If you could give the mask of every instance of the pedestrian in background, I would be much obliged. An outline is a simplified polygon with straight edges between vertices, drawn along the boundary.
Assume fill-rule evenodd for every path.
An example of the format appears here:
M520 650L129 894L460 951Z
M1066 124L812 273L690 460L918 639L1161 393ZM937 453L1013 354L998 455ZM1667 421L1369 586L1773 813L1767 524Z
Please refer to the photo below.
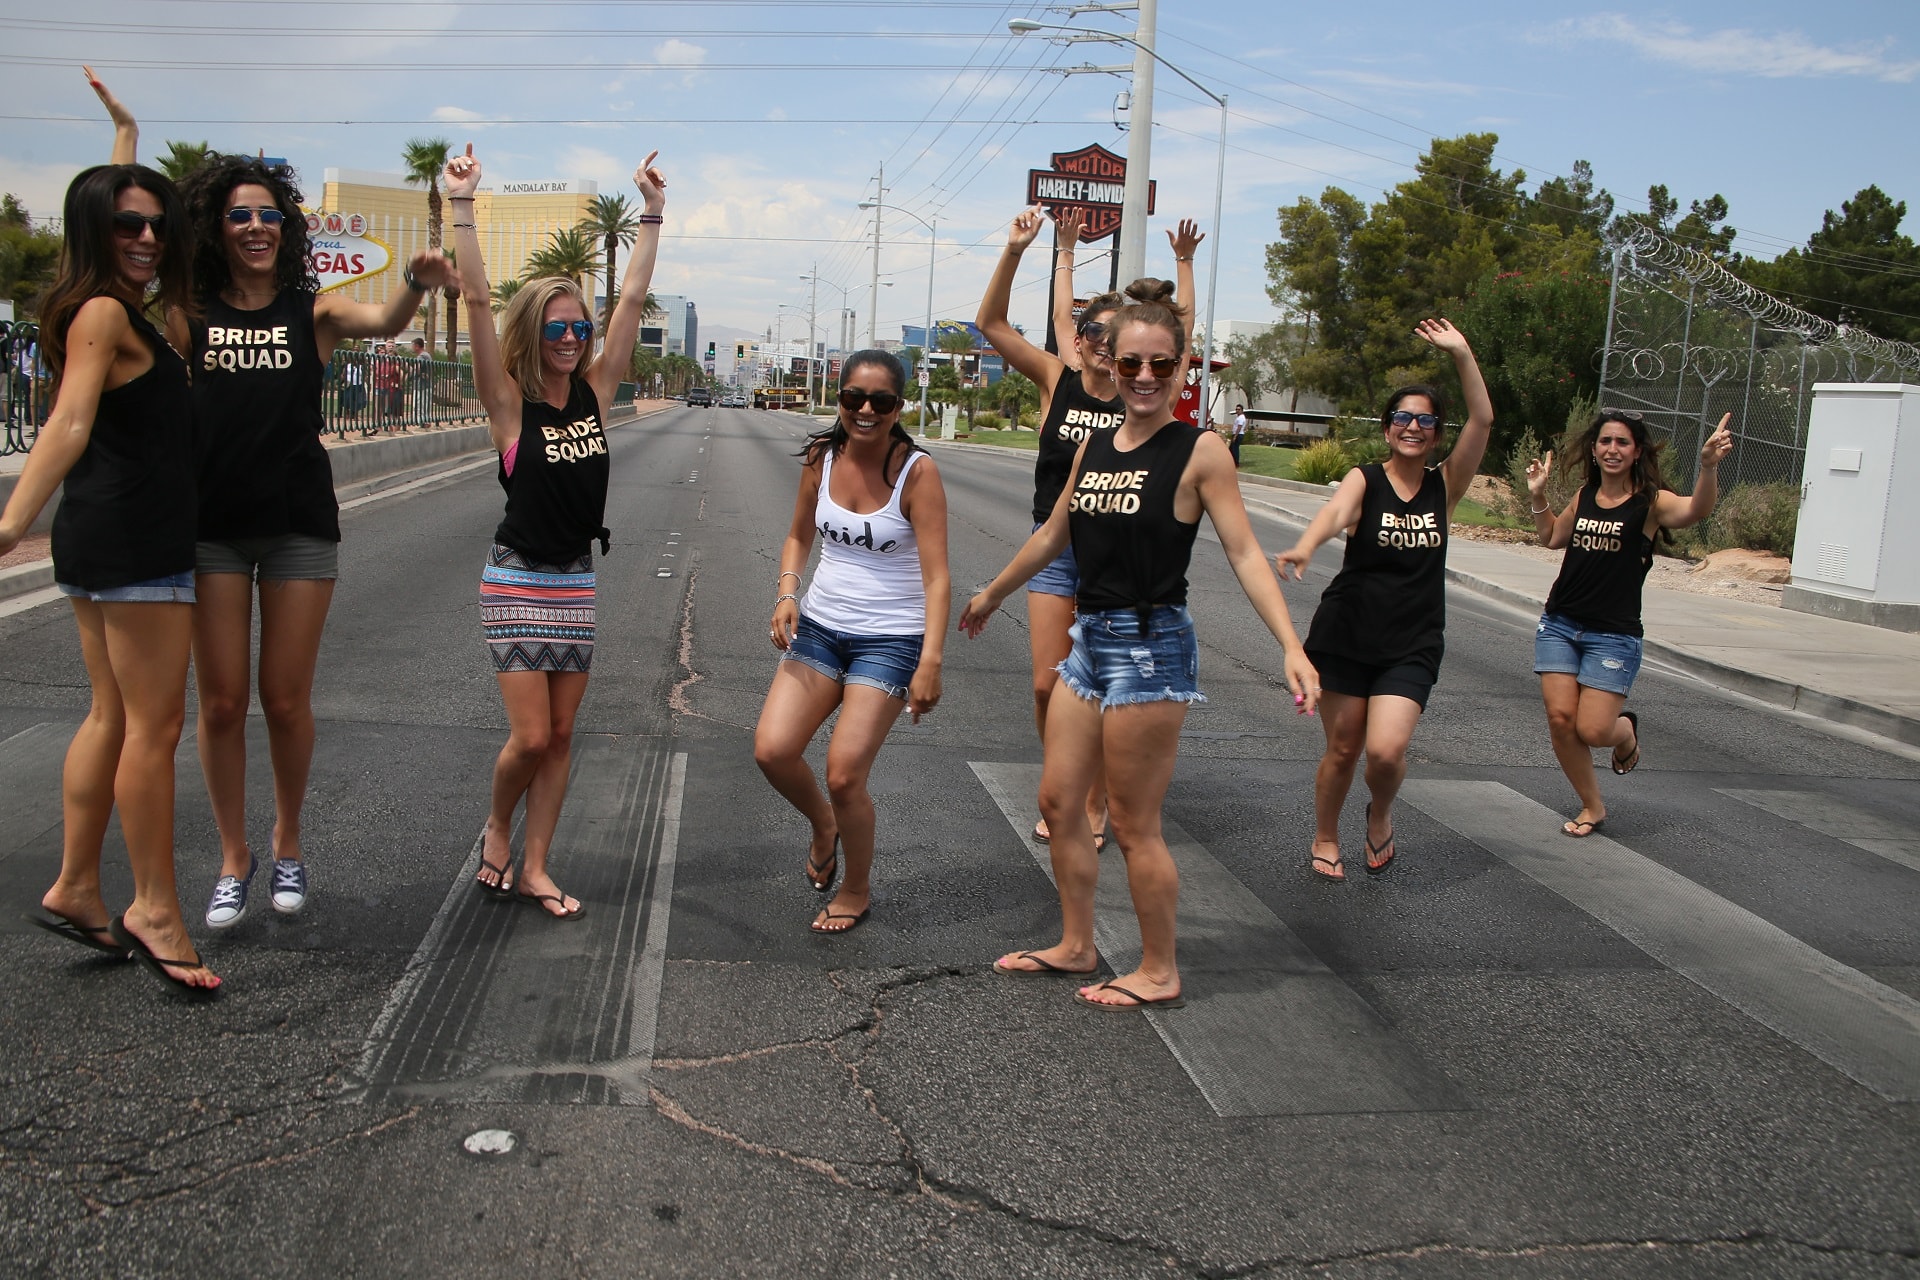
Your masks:
M832 892L842 852L847 866L838 891L809 926L817 933L840 934L859 926L870 913L877 819L867 782L877 754L902 709L916 722L941 701L945 625L950 611L946 495L936 466L900 425L907 371L892 353L869 349L851 354L843 366L835 424L808 437L790 528L782 546L769 638L782 655L755 729L755 760L767 779L812 826L805 875L816 892ZM825 793L803 754L816 731L839 710L827 752ZM802 578L817 534L824 541L811 586Z
M1690 498L1664 487L1659 459L1661 446L1651 439L1641 413L1603 408L1575 447L1586 465L1582 488L1565 509L1556 514L1545 497L1554 455L1530 461L1525 472L1539 544L1567 551L1536 631L1534 671L1539 675L1554 754L1581 801L1580 811L1561 828L1569 837L1584 838L1602 829L1607 813L1591 754L1595 748L1609 748L1613 773L1627 775L1641 762L1637 714L1623 709L1642 660L1642 595L1658 536L1705 521L1717 503L1717 467L1732 450L1729 413L1701 446L1699 475Z
M137 955L160 977L189 994L212 994L221 982L200 960L181 917L174 874L175 754L183 722L192 621L195 519L192 400L186 364L147 315L150 290L155 308L191 310L191 250L184 207L170 181L142 165L114 163L84 170L66 189L61 267L40 303L41 342L56 388L53 408L0 519L0 555L14 549L57 488L65 484L50 540L56 583L74 610L93 701L66 755L62 784L62 868L33 923L80 944L114 956ZM135 898L123 915L109 917L101 886L102 841L116 808L133 873Z
M572 279L549 276L526 281L495 325L473 204L482 171L470 145L447 163L443 176L457 248L460 289L467 301L475 388L486 409L507 503L483 569L480 599L486 638L509 721L509 738L495 762L477 882L485 893L535 904L557 920L577 920L585 904L560 889L549 872L549 853L567 788L575 718L589 678L595 635L594 539L609 552L605 513L610 467L605 422L635 346L659 244L665 182L649 154L633 174L644 208L616 305L608 315L604 344L596 359L591 303ZM516 871L510 843L514 812L525 798L524 849Z
M1175 767L1181 729L1190 703L1204 700L1197 683L1198 646L1187 602L1187 573L1201 514L1207 514L1244 592L1283 649L1285 677L1302 711L1311 711L1318 682L1292 625L1284 599L1251 528L1225 445L1213 432L1175 421L1170 410L1186 365L1186 327L1180 313L1153 301L1124 307L1111 318L1111 351L1125 406L1125 419L1117 430L1094 432L1081 446L1069 479L1046 522L991 584L971 599L958 625L976 637L1004 600L1072 543L1079 568L1072 650L1059 669L1064 691L1049 708L1040 801L1053 835L1049 850L1063 914L1060 942L1000 957L995 967L1005 973L1091 975L1100 967L1093 932L1099 857L1084 819L1084 796L1104 768L1114 832L1124 859L1142 942L1141 964L1131 973L1079 988L1078 999L1095 1007L1120 1010L1178 1006L1183 997L1175 950L1179 877L1162 832L1162 804Z
M1325 880L1345 880L1338 833L1339 816L1360 756L1366 754L1367 813L1365 865L1369 874L1383 873L1396 857L1391 807L1405 776L1407 747L1437 677L1444 650L1446 547L1452 512L1465 495L1487 447L1494 411L1467 339L1444 318L1421 321L1415 334L1451 357L1466 401L1468 419L1443 463L1433 464L1445 419L1445 398L1438 388L1419 383L1394 390L1380 418L1388 451L1386 461L1353 468L1291 549L1276 557L1276 570L1303 578L1315 550L1341 529L1348 533L1342 569L1320 598L1307 638L1307 651L1320 675L1326 748L1315 775L1316 825L1309 868Z
M1244 405L1236 405L1231 428L1230 452L1236 471L1241 465L1241 448L1248 424Z

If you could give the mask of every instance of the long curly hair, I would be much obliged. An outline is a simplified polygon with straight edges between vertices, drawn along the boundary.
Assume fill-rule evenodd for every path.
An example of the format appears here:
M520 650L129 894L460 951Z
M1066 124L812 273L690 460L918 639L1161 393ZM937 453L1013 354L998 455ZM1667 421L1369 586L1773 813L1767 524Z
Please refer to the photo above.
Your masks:
M882 349L872 348L859 351L847 357L843 366L839 385L843 387L856 370L868 367L879 368L890 381L895 394L904 397L907 375L905 366L895 354ZM832 426L809 435L798 454L810 466L830 453L837 457L847 444L848 434L842 415L845 410L837 410ZM883 476L887 483L892 484L892 465L897 457L903 467L908 454L921 449L896 418L889 433L890 448Z
M225 215L233 192L239 185L256 184L268 190L283 216L275 267L276 288L317 292L319 283L311 262L311 248L302 195L293 168L280 164L269 164L260 158L214 152L181 183L181 194L186 203L193 228L196 293L203 303L216 299L231 283L232 275L225 236Z
M57 384L64 370L67 331L78 311L94 297L116 295L120 282L112 221L121 192L136 186L154 195L162 207L163 222L153 306L163 311L171 307L192 312L192 255L183 234L188 223L185 207L173 184L163 175L141 164L113 164L90 167L75 177L66 191L63 204L64 238L58 271L39 307L42 354Z

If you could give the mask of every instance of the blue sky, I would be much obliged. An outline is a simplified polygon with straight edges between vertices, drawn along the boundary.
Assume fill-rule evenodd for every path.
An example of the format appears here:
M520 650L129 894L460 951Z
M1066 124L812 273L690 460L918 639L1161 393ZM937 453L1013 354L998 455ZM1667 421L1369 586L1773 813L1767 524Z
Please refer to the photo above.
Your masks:
M970 317L1025 189L1026 170L1093 141L1126 152L1114 115L1117 77L1049 74L1045 67L1126 62L1125 48L1008 36L1008 19L1069 20L1043 3L949 0L683 4L610 0L435 4L395 0L66 0L56 7L9 5L0 22L0 187L49 214L76 168L105 158L109 133L76 65L87 59L144 119L142 159L173 137L289 157L317 193L326 166L392 170L407 138L435 134L474 144L493 179L593 177L604 191L628 191L633 165L654 147L669 178L669 220L654 290L694 297L705 326L764 331L784 306L806 310L808 268L846 288L865 335L873 224L858 208L885 163L889 201L939 225L934 308L941 317ZM1368 3L1333 6L1277 0L1160 0L1159 52L1232 101L1217 302L1220 319L1270 319L1263 262L1278 207L1336 184L1369 201L1407 176L1430 136L1498 132L1500 165L1539 180L1586 158L1625 208L1643 204L1647 185L1663 181L1681 201L1724 194L1742 251L1768 258L1818 228L1820 215L1871 182L1916 205L1907 230L1920 234L1920 141L1912 127L1920 81L1920 5L1906 0L1723 4ZM1153 174L1160 188L1147 269L1172 273L1164 229L1180 217L1211 218L1217 108L1163 71L1154 102ZM920 322L927 291L928 232L910 217L889 215L882 231L879 331ZM1041 323L1046 255L1030 254L1020 277L1014 319ZM839 289L820 289L821 337L835 337ZM1076 26L1131 32L1130 14L1075 17Z

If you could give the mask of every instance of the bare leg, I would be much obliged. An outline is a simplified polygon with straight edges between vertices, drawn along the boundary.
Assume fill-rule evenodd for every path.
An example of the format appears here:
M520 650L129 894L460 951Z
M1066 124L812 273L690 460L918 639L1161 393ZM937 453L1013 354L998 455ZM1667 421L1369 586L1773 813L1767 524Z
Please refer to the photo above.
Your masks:
M1606 808L1592 760L1591 747L1581 739L1578 728L1580 696L1586 692L1579 687L1575 676L1567 673L1542 673L1540 677L1553 752L1581 802L1579 813L1562 828L1567 831L1604 820Z
M1039 971L1049 966L1070 971L1091 971L1099 961L1093 933L1093 905L1100 864L1085 813L1084 798L1101 765L1102 714L1098 703L1081 698L1063 685L1049 707L1040 804L1052 834L1049 851L1062 911L1061 939L1055 946L1033 950L1028 957L1014 952L997 960L997 967L1014 971Z
M246 754L245 729L251 694L249 680L253 586L250 575L242 573L204 573L196 575L196 604L193 611L193 664L199 698L197 748L221 844L221 876L246 877L250 859L246 830L245 797Z
M831 862L839 829L835 812L803 755L814 735L842 700L842 686L802 662L780 661L762 708L755 735L755 762L772 785L812 826L807 860L815 867L825 867ZM808 869L807 874L816 884L825 882Z
M113 806L113 785L125 732L124 709L109 659L103 619L98 603L72 597L83 654L93 698L88 715L74 735L66 756L62 782L63 831L62 864L58 879L41 900L47 910L86 927L104 927L110 914L104 902L100 876L102 845Z
M1319 713L1328 745L1316 770L1315 785L1316 828L1310 856L1317 865L1313 869L1329 879L1345 879L1339 840L1339 818L1367 735L1368 699L1327 691L1320 696Z
M1113 979L1111 984L1147 1001L1176 997L1181 990L1175 952L1179 875L1163 837L1162 806L1177 760L1178 736L1188 709L1184 702L1164 701L1115 707L1102 716L1106 769L1113 786L1111 816L1118 841L1126 859L1129 887L1142 939L1142 957L1138 969ZM1133 1000L1101 982L1080 989L1084 999L1103 1004L1133 1004Z
M517 889L530 895L559 895L561 902L540 904L556 916L576 910L578 900L565 896L547 872L547 861L569 780L572 739L576 715L588 683L588 673L542 673L547 681L549 718L547 747L527 788L523 862Z
M509 737L496 760L492 778L490 812L483 832L482 863L476 877L484 886L505 888L513 883L504 870L512 860L510 837L513 815L547 752L552 718L547 673L534 671L496 672L509 722Z
M272 852L275 859L290 860L302 858L301 819L315 743L315 728L311 698L321 639L335 585L329 578L263 581L260 592L262 637L259 661L259 694L268 729L274 779L275 811Z
M1031 591L1027 595L1036 725L1044 745L1046 737L1046 714L1058 681L1057 667L1071 651L1070 629L1076 617L1073 598ZM1086 799L1086 811L1089 824L1095 833L1103 832L1107 824L1104 771L1096 768ZM1045 833L1048 828L1043 817L1035 835Z
M814 927L824 932L836 932L852 926L849 920L867 909L870 901L870 876L875 850L875 813L868 782L874 760L906 702L872 686L849 684L844 688L840 712L828 747L826 774L827 792L846 861L845 873L836 895L816 919Z
M1365 779L1370 792L1367 838L1368 843L1389 855L1385 858L1368 857L1376 868L1383 866L1397 851L1390 851L1392 831L1391 809L1406 773L1406 752L1421 712L1420 703L1399 695L1378 695L1368 699Z

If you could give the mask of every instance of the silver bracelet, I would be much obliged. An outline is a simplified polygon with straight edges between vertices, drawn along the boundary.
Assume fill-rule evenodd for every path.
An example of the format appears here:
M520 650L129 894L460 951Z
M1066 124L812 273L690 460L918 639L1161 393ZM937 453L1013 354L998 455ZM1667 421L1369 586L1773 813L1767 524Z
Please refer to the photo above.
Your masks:
M1536 515L1550 513L1551 509L1550 504L1537 508L1530 507L1530 513Z
M798 572L792 571L782 571L776 580L776 587L786 576L791 576L795 577L797 581L801 580L801 576Z
M775 603L776 607L781 603L789 600L798 601L797 595L793 593L786 593L778 596Z

